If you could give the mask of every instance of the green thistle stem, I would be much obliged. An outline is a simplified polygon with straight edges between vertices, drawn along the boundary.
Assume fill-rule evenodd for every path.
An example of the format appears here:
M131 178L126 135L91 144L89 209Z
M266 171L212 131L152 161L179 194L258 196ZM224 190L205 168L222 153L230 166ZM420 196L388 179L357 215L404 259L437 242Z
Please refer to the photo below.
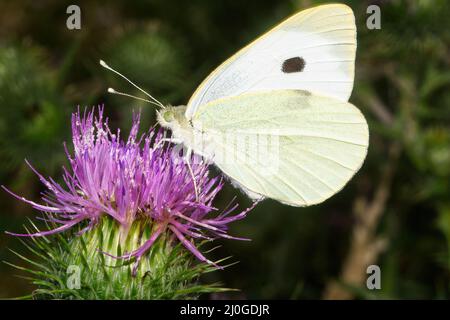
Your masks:
M22 298L41 299L194 299L203 293L226 291L231 289L221 288L218 283L208 284L200 284L199 279L201 275L217 269L207 264L197 262L189 251L171 237L169 233L163 233L136 265L136 259L127 260L114 258L100 252L106 252L114 256L119 256L133 251L148 240L152 231L149 227L149 221L143 220L136 220L130 228L125 238L117 222L110 218L105 216L95 228L80 235L72 234L58 234L47 237L38 237L22 240L29 250L36 256L37 260L32 260L22 255L15 253L31 265L27 268L14 266L31 274L30 280L38 287L31 295ZM132 271L136 266L135 275Z

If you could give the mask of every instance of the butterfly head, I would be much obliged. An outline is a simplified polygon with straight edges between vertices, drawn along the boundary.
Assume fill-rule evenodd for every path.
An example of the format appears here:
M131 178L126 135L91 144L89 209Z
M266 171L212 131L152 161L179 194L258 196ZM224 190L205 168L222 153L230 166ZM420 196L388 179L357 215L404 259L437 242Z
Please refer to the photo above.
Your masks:
M185 116L186 106L168 106L165 108L157 111L157 118L158 122L162 127L171 129L173 131L180 127L183 127L189 123Z

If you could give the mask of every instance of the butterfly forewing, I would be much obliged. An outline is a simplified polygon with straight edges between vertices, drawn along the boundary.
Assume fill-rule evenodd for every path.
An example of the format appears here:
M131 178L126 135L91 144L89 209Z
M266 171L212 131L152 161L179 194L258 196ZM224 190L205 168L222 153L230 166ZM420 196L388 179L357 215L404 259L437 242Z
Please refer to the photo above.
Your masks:
M352 91L354 75L354 66L356 47L356 31L354 15L351 9L344 5L325 5L302 11L283 22L241 50L225 62L209 75L199 87L189 101L186 113L188 119L192 118L199 106L221 98L239 95L243 93L269 90L288 89L301 89L347 101Z

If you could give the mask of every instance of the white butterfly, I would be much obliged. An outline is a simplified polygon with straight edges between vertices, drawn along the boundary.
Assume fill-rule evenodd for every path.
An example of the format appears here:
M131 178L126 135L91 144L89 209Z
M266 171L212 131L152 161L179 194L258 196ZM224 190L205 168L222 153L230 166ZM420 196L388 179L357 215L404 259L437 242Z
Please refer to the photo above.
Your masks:
M194 152L213 162L236 185L240 187L253 199L268 197L293 206L306 206L322 202L340 190L360 168L366 156L369 136L367 122L359 110L348 102L353 86L356 45L356 31L355 20L352 10L345 5L334 4L320 6L297 13L251 43L227 60L209 75L197 89L186 106L164 107L157 113L160 125L171 130L172 137L169 141L182 144ZM147 94L155 104L162 106L157 100Z

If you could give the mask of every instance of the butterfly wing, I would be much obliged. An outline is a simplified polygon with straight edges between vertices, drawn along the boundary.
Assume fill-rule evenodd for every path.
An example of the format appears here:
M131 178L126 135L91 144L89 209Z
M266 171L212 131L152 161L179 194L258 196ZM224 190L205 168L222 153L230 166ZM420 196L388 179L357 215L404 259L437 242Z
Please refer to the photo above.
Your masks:
M254 198L260 196L269 197L292 206L306 206L322 202L340 190L360 168L365 158L368 146L368 128L365 118L355 106L347 102L298 90L278 90L243 94L238 97L230 97L216 100L200 107L193 120L194 129L202 133L207 147L214 151L213 161L220 169Z
M190 99L186 111L186 118L191 119L200 106L217 99L225 97L234 96L247 92L282 89L301 89L347 101L351 93L353 87L355 54L356 50L356 34L355 19L352 11L348 6L340 4L333 4L320 6L302 11L289 18L244 48L227 60L209 75L198 88Z

